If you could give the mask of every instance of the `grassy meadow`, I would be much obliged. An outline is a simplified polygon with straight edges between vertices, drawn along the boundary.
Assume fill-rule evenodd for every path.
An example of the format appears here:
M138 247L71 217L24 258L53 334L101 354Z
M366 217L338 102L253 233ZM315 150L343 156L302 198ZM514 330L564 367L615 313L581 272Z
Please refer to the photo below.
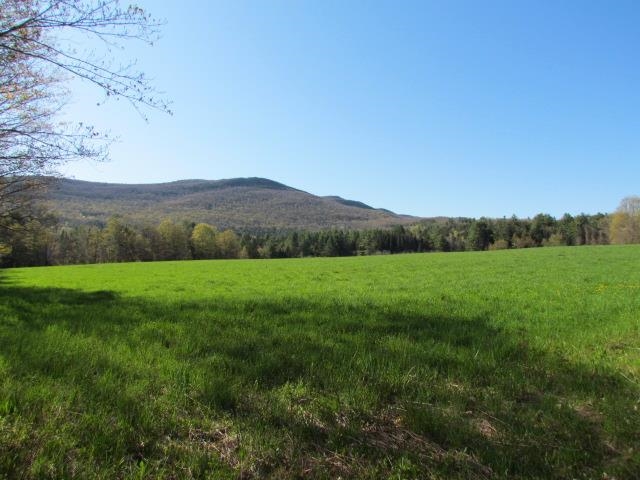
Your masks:
M640 478L640 246L577 247L481 252L319 259L204 261L97 265L0 270L0 478L230 478L384 478L395 479Z

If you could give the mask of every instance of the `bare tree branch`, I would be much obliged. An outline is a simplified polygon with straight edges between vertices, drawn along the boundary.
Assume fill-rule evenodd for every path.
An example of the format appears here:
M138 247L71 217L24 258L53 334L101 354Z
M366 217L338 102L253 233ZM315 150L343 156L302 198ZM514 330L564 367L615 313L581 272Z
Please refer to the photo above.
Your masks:
M64 107L68 94L64 82L70 78L78 78L92 84L107 98L124 98L144 117L143 109L155 109L170 113L169 104L148 81L142 72L137 71L133 61L121 64L110 53L113 46L122 48L126 42L136 41L151 44L158 39L159 29L163 24L135 5L122 7L119 0L0 0L0 225L18 217L16 213L28 200L28 193L42 187L47 182L33 179L57 174L57 169L65 163L78 159L105 160L111 138L80 122L76 127L60 123L57 118ZM62 40L67 33L99 40L88 43L97 45L98 51L80 51L69 41Z

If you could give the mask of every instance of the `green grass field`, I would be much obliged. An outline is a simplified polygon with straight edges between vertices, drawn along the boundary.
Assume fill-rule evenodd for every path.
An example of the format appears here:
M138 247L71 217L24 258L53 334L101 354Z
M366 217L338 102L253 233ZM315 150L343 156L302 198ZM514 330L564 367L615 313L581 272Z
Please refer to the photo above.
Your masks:
M578 247L451 254L425 254L350 258L121 264L7 270L0 272L0 478L545 478L640 479L640 246L620 247Z

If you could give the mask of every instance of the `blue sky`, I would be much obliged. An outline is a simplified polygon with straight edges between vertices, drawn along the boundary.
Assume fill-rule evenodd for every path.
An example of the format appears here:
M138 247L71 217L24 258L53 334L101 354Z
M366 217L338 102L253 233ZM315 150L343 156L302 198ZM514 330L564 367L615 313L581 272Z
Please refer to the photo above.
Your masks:
M117 55L132 56L173 103L173 117L150 111L148 124L123 101L96 107L100 93L75 81L67 118L82 120L119 136L107 164L79 162L65 166L64 173L79 179L110 182L145 183L191 178L215 179L248 176L267 177L318 195L338 195L402 213L424 216L531 216L542 211L554 215L613 211L624 196L640 193L640 1L440 1L244 1L148 0L137 2L167 22L161 40L151 48L133 44Z

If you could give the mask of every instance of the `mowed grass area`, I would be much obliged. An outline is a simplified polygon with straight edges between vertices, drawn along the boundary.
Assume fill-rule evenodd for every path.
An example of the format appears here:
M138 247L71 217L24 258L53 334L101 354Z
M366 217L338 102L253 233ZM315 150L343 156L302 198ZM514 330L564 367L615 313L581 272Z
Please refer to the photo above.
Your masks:
M640 246L620 247L578 247L451 254L424 254L352 258L121 264L8 270L0 272L0 478L546 478L640 479Z

